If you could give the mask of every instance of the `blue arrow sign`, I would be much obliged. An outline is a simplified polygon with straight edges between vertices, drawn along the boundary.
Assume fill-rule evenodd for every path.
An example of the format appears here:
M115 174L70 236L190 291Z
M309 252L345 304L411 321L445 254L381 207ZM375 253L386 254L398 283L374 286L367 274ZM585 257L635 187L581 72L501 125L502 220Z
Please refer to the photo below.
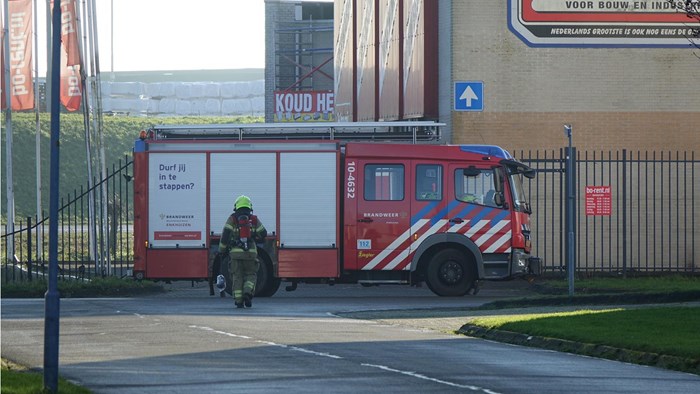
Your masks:
M454 111L483 111L484 107L483 100L483 81L465 81L463 82L455 82Z

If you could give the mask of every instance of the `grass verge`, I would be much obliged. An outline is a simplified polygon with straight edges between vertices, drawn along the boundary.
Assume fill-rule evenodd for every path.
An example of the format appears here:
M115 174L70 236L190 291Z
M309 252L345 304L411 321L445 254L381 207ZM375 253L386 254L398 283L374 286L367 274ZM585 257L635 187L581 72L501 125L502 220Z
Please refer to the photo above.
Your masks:
M499 309L521 307L547 306L594 305L629 304L649 304L700 301L700 276L668 275L667 276L622 278L623 277L598 277L575 279L574 293L572 297L568 296L568 283L566 279L550 278L536 280L532 285L532 289L540 295L530 297L505 299L483 305L477 309Z
M700 359L700 338L697 334L697 327L700 327L700 307L656 307L630 309L618 308L594 310L586 309L569 312L526 314L475 318L470 323L489 329L497 329L522 333L544 337L552 337L581 342L676 356Z
M700 291L700 277L687 275L666 275L662 276L641 276L624 278L620 276L616 277L599 277L577 278L574 281L575 294L596 294L605 293L609 294L620 293L644 293L681 292ZM561 278L548 278L535 281L535 287L539 292L547 294L568 294L568 280Z
M700 325L700 306L660 306L665 303L697 302L700 298L700 278L685 276L667 276L661 277L617 278L589 278L576 280L575 293L573 297L556 294L567 294L567 280L544 280L534 286L536 290L548 295L498 301L481 306L478 310L490 310L506 308L520 308L499 313L495 311L490 317L474 317L458 331L463 334L523 345L539 347L700 374L700 336L696 330ZM547 307L582 306L582 309L564 312L528 313L529 307L543 312ZM588 309L586 305L612 305L607 309ZM615 305L629 305L626 307L612 307Z
M45 393L42 373L30 371L25 367L16 364L2 358L2 366L0 371L1 377L0 391L4 394L36 394ZM59 378L58 387L58 393L65 394L88 394L92 392L85 388L76 385L64 379Z
M101 297L123 297L162 293L166 291L161 285L154 282L146 281L139 281L129 278L124 279L112 277L108 277L82 281L78 280L58 280L58 290L62 298ZM33 281L3 283L0 289L0 296L4 298L43 298L47 290L47 282L43 280L35 280Z

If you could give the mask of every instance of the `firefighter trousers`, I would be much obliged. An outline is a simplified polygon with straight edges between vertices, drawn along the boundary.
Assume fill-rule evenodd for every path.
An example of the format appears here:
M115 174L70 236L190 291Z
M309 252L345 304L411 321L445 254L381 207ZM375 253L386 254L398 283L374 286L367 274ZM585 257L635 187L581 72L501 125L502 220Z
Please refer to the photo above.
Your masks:
M232 289L235 303L238 304L242 303L245 295L249 295L251 299L254 294L259 264L257 259L253 260L249 259L231 259L231 263L232 285L233 285Z

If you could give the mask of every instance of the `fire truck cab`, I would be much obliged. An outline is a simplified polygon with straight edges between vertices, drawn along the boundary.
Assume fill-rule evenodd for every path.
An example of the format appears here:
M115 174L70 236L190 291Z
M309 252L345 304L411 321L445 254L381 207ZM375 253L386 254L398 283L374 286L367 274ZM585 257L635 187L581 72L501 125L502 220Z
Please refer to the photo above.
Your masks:
M495 145L439 145L438 125L431 122L374 122L323 125L327 132L320 139L310 126L264 124L254 125L163 126L150 129L137 141L134 150L135 182L135 249L134 276L139 279L207 279L209 259L218 248L218 239L237 195L244 194L252 198L254 211L268 230L268 239L258 247L261 261L256 296L272 296L283 281L288 282L287 290L294 290L298 283L425 284L439 296L461 296L475 290L479 280L499 280L540 273L540 259L531 256L529 208L523 188L524 178L534 177L535 172ZM370 136L379 136L411 142L364 142Z

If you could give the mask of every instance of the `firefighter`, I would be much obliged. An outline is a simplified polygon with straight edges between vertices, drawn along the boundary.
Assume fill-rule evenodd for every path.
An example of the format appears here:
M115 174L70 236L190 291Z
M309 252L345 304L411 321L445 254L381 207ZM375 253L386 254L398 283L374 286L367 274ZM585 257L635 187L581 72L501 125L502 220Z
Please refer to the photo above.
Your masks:
M232 276L234 302L237 308L252 307L252 299L254 294L259 264L257 258L256 242L264 240L267 235L267 231L257 216L252 214L253 208L250 198L242 194L235 200L233 213L229 216L223 229L219 245L219 253L223 258L227 253L230 258L230 272Z

